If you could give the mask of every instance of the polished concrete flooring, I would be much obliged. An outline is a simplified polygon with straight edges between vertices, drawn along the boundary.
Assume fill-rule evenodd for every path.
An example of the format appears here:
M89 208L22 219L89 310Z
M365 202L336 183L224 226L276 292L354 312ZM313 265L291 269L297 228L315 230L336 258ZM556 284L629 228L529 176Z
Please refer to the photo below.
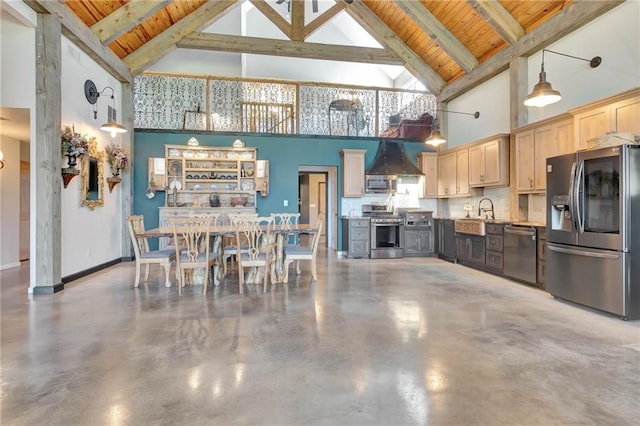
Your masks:
M256 287L239 297L236 278L231 277L203 298L199 288L189 287L181 299L174 288L164 288L161 267L154 267L148 285L133 289L134 263L122 263L66 285L63 293L28 297L26 267L0 272L2 304L0 425L576 425L637 425L640 421L640 321L629 322L559 301L539 290L433 258L387 260L343 259L323 250L319 262L319 281L311 284L308 264L303 265L303 274L262 294Z

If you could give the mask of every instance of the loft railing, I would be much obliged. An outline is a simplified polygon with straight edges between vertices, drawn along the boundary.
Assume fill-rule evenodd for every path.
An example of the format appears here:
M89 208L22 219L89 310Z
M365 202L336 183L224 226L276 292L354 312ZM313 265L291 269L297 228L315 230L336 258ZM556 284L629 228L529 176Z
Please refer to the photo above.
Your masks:
M152 129L183 129L213 131L342 136L376 136L389 129L389 117L399 115L401 119L417 119L426 112L435 115L436 107L436 96L423 91L299 82L150 73L134 77L134 127ZM330 107L335 101L357 105L358 109L345 111Z

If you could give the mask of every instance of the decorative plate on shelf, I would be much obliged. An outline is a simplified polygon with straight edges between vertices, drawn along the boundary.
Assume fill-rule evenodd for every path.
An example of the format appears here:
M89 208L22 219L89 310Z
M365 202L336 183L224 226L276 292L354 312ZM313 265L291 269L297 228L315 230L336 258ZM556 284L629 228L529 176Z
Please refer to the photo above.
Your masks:
M188 158L193 158L194 156L194 155L193 151L189 150L185 150L183 153L183 157Z
M217 185L213 184L212 185L211 183L210 188L212 191L216 191L218 189Z
M225 185L224 189L228 191L235 190L235 186L230 184L226 185Z
M227 153L227 158L233 160L237 159L237 153L232 151Z
M247 151L248 152L245 152L241 153L241 158L244 159L251 159L252 157L252 153Z
M245 142L239 139L236 139L232 144L233 147L236 148L240 148L245 147Z
M208 153L205 151L199 151L196 153L196 157L200 159L208 158Z
M243 180L241 186L243 191L252 191L254 187L254 184L252 180Z
M197 184L193 186L193 190L199 190L201 189L201 185Z
M175 190L180 190L182 189L182 185L180 181L173 180L169 185L170 189Z
M180 151L177 149L170 149L169 152L169 156L174 157L180 157Z
M181 175L182 167L181 163L178 161L174 161L170 162L169 170L171 174L172 175L177 176Z
M223 157L223 153L220 151L215 151L210 155L215 158L219 158Z

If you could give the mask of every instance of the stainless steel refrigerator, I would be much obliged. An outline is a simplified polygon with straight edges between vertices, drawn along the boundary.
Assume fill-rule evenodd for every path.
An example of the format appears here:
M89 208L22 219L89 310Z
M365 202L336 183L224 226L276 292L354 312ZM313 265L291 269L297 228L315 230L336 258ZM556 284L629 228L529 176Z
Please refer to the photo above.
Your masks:
M620 316L625 319L640 318L640 145L621 145L549 158L547 162L547 239L546 288L553 296Z

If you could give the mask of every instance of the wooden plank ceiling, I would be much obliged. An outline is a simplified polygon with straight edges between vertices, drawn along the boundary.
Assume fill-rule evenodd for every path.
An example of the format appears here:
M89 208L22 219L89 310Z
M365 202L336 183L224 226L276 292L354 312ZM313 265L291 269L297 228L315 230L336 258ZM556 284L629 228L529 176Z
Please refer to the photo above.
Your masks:
M542 48L621 3L621 1L557 0L337 0L334 6L324 12L305 17L304 3L314 0L291 0L289 21L275 10L284 6L273 0L248 0L286 35L291 41L280 41L204 33L200 31L240 4L242 0L120 0L116 1L66 0L65 5L106 46L128 66L132 75L139 74L175 47L234 52L253 53L387 64L392 63L402 64L436 95L448 87L455 87L459 93L506 69L510 56L526 56ZM357 48L327 49L322 45L304 42L308 36L342 10L346 11L382 45L383 49ZM46 8L47 0L29 0L33 7ZM456 94L448 93L449 98Z

